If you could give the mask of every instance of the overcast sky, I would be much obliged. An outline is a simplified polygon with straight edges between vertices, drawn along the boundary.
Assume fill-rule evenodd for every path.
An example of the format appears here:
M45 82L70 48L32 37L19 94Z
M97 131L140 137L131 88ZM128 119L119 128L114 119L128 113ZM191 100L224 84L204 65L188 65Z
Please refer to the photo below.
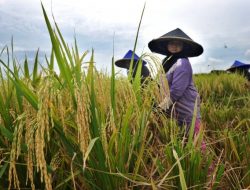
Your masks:
M151 52L148 48L148 42L178 27L181 29L195 41L201 44L204 48L204 52L201 56L190 59L195 73L203 72L207 72L213 69L225 69L230 67L235 60L250 63L250 0L185 0L146 0L146 6L139 35L136 53L140 55L143 52ZM114 49L115 47L115 59L121 59L129 49L133 49L137 29L145 0L42 0L48 15L52 15L52 11L65 39L69 44L73 44L74 34L76 36L79 47L82 52L94 48L95 52L96 65L98 69L106 70L110 70L111 60L113 52L113 37L115 33ZM0 0L0 48L10 44L12 35L14 38L14 49L17 57L23 56L25 52L30 59L34 56L34 52L40 47L41 57L45 54L49 54L51 47L50 40L42 13L41 5L39 0ZM155 54L161 58L160 54Z

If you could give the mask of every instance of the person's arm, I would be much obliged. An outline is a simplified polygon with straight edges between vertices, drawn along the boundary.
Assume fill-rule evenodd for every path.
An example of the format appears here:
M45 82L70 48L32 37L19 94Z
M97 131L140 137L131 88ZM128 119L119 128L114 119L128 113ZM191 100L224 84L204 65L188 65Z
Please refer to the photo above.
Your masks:
M164 110L165 110L169 109L172 104L180 99L187 88L191 80L192 76L192 71L190 63L189 63L187 59L187 62L182 59L183 60L177 60L181 62L177 63L178 64L173 66L176 67L173 72L173 80L170 86L170 96L166 96L163 101L159 104L159 107Z

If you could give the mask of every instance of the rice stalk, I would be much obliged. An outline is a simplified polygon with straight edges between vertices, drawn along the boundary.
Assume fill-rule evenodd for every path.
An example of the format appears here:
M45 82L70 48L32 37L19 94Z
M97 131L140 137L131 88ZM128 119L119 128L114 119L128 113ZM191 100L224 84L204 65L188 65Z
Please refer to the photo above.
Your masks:
M76 87L75 88L75 95L77 103L76 117L76 121L78 132L78 141L80 145L80 149L83 155L84 156L87 150L87 148L89 145L90 137L91 139L89 128L90 128L89 124L91 119L89 116L89 103L90 105L89 95L85 92L87 92L87 90L83 84L81 90Z
M40 88L38 92L39 94L38 104L37 121L35 135L35 145L36 165L37 171L41 171L41 182L45 182L46 189L52 189L51 182L51 174L48 173L47 168L47 164L46 160L45 155L46 142L50 142L50 130L54 127L54 123L51 119L51 104L52 106L54 92L53 91L52 82L49 80L45 80L43 84Z
M22 115L21 117L20 115L18 119L17 117L17 124L14 131L12 145L10 155L9 177L9 188L7 189L11 189L12 182L12 178L13 178L14 188L20 189L20 183L19 181L17 172L16 167L16 161L20 155L21 151L21 143L23 136L23 130L24 124L22 120L24 116Z
M33 116L35 111L33 107L26 101L24 99L23 104L25 112L26 110L25 122L24 120L25 126L25 143L27 146L27 161L26 159L27 166L27 170L26 185L28 182L28 178L30 181L32 190L36 189L35 188L34 181L34 161L33 163L35 152L35 144L34 140L35 128L34 128L36 121L34 117L31 116Z

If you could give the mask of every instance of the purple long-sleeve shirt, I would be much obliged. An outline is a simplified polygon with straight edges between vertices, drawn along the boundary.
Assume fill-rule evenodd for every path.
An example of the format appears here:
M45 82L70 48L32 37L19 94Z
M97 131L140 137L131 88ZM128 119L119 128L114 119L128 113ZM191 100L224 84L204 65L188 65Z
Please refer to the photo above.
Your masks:
M200 112L200 98L198 93L194 85L192 74L193 74L191 65L188 59L186 58L181 58L177 60L177 61L170 69L167 73L166 76L167 78L170 91L170 96L171 100L173 103L172 109L167 111L172 112L177 120L179 125L183 125L185 124L189 127L191 124L193 116L195 104L195 103L197 99L197 115L196 119L200 120L201 117Z

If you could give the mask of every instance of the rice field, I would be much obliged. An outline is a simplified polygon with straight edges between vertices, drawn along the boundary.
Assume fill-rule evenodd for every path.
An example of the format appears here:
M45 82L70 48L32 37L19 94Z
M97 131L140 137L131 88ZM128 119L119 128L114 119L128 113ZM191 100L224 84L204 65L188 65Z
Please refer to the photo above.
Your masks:
M199 74L194 76L195 83L202 98L201 106L203 129L197 137L190 136L184 144L184 131L177 126L174 120L168 118L163 114L155 112L152 108L152 101L159 102L161 97L157 89L157 77L142 88L140 82L139 71L132 84L128 79L120 76L115 73L114 63L111 63L111 74L99 72L94 66L95 58L94 51L79 52L76 39L72 47L67 45L56 23L49 20L43 8L44 17L52 43L51 57L46 57L47 66L40 66L37 52L32 69L27 59L22 63L18 63L12 54L11 48L6 47L0 52L10 58L6 61L1 59L0 86L0 189L73 189L77 190L146 189L250 189L250 83L243 77L236 74ZM205 152L201 151L200 146L203 138L207 146ZM82 62L88 62L88 71L82 68ZM152 64L159 65L155 59L151 58ZM60 72L54 72L57 64ZM86 55L91 55L87 61Z

